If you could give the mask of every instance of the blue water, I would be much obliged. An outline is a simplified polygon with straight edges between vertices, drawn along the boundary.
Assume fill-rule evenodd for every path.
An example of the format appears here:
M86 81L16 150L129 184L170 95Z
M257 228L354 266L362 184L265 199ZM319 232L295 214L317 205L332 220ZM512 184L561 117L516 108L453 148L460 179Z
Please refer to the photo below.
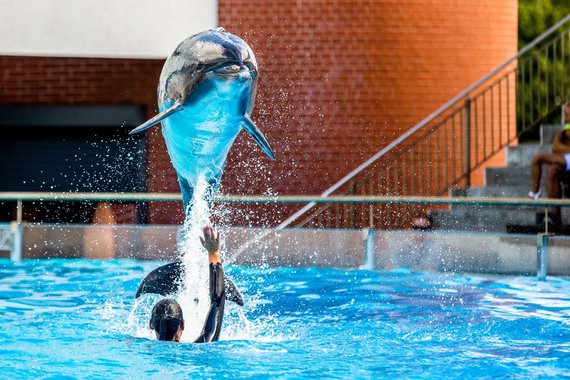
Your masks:
M553 277L543 284L530 277L465 276L435 273L386 272L354 270L227 267L226 272L232 275L244 292L247 304L241 316L237 306L229 305L222 341L209 344L155 342L146 326L146 310L155 300L148 299L136 304L133 296L142 277L160 263L131 261L44 260L15 263L0 260L0 363L3 378L199 378L273 377L278 378L456 378L465 377L552 378L570 375L570 280Z

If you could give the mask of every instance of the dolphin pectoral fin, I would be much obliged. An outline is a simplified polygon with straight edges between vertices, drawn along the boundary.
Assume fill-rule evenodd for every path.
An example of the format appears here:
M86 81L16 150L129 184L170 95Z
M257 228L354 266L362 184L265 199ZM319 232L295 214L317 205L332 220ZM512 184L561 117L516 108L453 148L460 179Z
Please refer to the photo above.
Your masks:
M275 159L275 156L268 142L262 133L247 114L245 114L241 125L243 128L254 140L261 148L271 159Z
M143 131L155 125L171 115L181 109L182 104L176 101L171 107L160 113L139 126L129 132L129 136L130 135Z

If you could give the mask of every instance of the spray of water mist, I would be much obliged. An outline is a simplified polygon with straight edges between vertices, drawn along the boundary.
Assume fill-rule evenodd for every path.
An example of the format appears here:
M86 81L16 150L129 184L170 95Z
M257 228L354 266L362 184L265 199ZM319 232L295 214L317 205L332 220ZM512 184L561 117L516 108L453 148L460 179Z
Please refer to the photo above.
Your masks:
M184 277L180 279L181 283L180 293L168 296L176 299L180 304L183 310L185 321L185 330L182 336L182 342L191 342L200 334L210 304L209 295L209 273L207 253L201 244L199 238L205 225L211 224L212 219L220 219L226 211L222 208L211 209L209 199L210 194L207 182L202 179L195 187L192 201L178 239L178 249L185 271ZM247 301L244 309L231 302L226 302L224 321L221 336L222 340L280 341L284 339L280 334L276 333L277 322L274 316L261 317L253 321L248 320L246 314L254 311L261 303L262 294L258 292L254 294L248 293L247 281L242 281L238 278L233 278L241 288ZM153 294L145 294L136 300L127 318L127 330L131 335L143 338L154 339L154 333L147 327L153 305L163 297ZM218 230L222 229L221 236L221 247L222 261L224 257L224 239L223 226L217 225ZM113 315L112 308L106 307L105 316ZM124 325L119 330L125 331Z
M209 274L207 253L202 246L199 237L202 233L203 226L210 224L212 219L221 219L225 211L222 207L213 211L210 207L210 194L207 181L201 178L194 189L194 193L179 240L178 247L185 270L185 276L182 280L181 292L176 297L183 308L185 319L185 330L182 341L191 341L200 334L209 306ZM254 322L249 321L241 308L230 302L226 302L226 309L221 338L227 340L259 340L273 339L275 337L261 336L264 332L273 331L275 326L268 326L275 321L262 319ZM224 249L224 234L221 233L221 252L223 261ZM247 297L253 304L260 294L251 297ZM218 230L223 230L223 226L218 226Z
M181 291L176 297L183 309L186 329L182 340L191 340L199 335L209 307L209 292L208 288L209 274L207 253L202 246L199 237L202 233L203 226L211 224L210 215L208 183L201 177L194 190L193 198L189 205L189 209L178 241L178 249L185 271L185 276L181 279L182 283Z

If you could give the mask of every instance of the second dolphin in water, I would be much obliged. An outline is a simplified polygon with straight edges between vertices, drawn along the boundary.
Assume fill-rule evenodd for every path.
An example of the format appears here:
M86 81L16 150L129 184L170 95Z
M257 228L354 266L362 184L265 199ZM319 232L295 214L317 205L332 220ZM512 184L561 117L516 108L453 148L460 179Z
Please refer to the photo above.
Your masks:
M243 129L250 135L269 157L276 158L266 139L250 117L254 104L258 73L256 60L250 47L238 37L219 28L196 34L183 41L167 59L162 70L158 87L158 96L159 114L133 130L129 134L137 133L161 122L163 134L171 161L177 173L186 214L198 181L203 178L209 183L211 195L216 191L219 185L229 150L238 134Z

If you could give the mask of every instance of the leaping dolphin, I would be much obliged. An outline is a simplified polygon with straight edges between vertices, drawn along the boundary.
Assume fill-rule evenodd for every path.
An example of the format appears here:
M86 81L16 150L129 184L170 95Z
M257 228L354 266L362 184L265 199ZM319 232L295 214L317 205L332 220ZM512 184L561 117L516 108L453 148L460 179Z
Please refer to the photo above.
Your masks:
M171 161L177 173L186 214L197 182L202 176L210 185L210 194L214 193L218 188L229 150L241 129L245 130L271 159L275 159L275 155L266 139L250 117L254 104L258 73L256 61L252 50L242 39L220 28L199 33L184 40L167 59L162 70L158 86L158 103L160 113L130 132L132 134L145 130L160 122L162 123L162 131Z

